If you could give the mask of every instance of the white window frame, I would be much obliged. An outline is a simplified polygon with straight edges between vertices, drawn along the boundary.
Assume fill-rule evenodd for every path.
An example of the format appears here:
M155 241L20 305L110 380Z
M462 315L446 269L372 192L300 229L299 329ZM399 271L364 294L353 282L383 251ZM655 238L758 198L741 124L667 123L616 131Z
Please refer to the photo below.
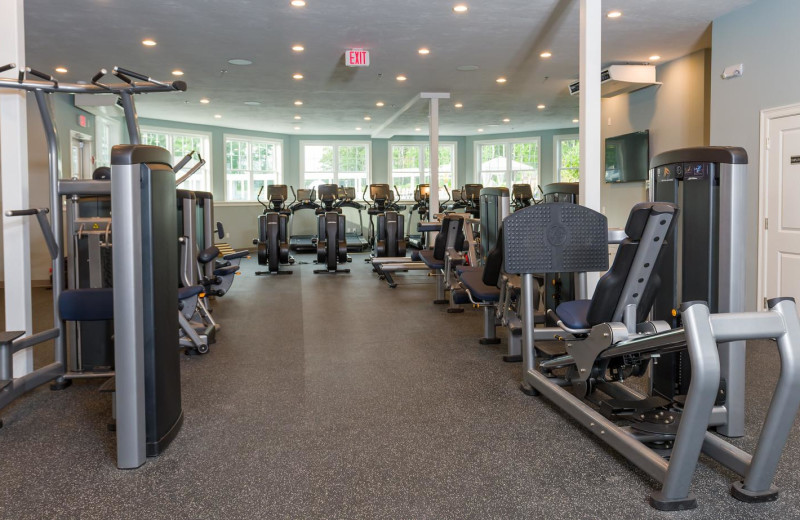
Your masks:
M542 152L541 135L521 138L483 140L474 142L473 157L474 157L473 178L475 183L482 183L481 168L481 147L484 145L494 145L503 144L509 146L509 152L507 155L507 162L505 174L505 187L511 189L511 173L512 171L511 164L513 160L513 150L510 149L514 144L536 142L538 150L538 163L536 168L539 183L541 183L542 167L541 169L542 157Z
M228 194L227 147L228 140L245 141L250 145L254 143L263 144L268 144L277 146L276 170L276 184L282 184L284 176L284 140L280 139L224 133L222 147L223 155L223 199L220 204L234 206L241 205L245 206L252 205L260 205L255 198L257 194L253 194L253 200L228 200ZM249 176L249 180L251 187L253 184L253 169L247 169ZM248 161L253 160L250 156Z
M334 183L338 184L339 176L339 160L338 147L343 146L366 146L366 160L367 174L366 185L368 186L372 181L372 156L371 141L353 140L355 141L341 140L301 140L299 143L299 188L305 187L305 148L307 145L316 146L333 146L334 149L333 154L333 170L331 174ZM357 198L361 197L361 193L357 193Z
M389 181L392 187L394 186L393 163L393 146L419 146L421 159L420 164L420 178L424 180L424 151L423 147L430 146L430 141L390 141L388 153L388 173ZM450 189L457 187L457 165L458 145L458 141L445 141L439 140L439 146L453 146L452 161L452 167L453 183ZM413 194L411 199L402 199L409 203L413 198Z
M212 155L211 157L212 141L212 134L208 132L181 129L177 128L150 126L142 126L140 129L140 135L146 132L168 134L170 141L170 148L172 139L176 136L199 137L205 140L206 150L197 151L205 161L205 165L199 170L204 172L206 180L206 191L212 192L213 188ZM173 160L177 163L182 157L174 157L173 149L168 149L173 156ZM192 160L189 165L195 164ZM198 175L199 171L193 175Z
M561 145L562 141L571 140L575 140L579 141L579 134L565 134L561 135L557 135L553 137L554 147L554 160L553 162L555 170L553 176L555 180L554 182L562 182L560 176L562 169L574 169L579 171L579 168L562 168L561 163Z

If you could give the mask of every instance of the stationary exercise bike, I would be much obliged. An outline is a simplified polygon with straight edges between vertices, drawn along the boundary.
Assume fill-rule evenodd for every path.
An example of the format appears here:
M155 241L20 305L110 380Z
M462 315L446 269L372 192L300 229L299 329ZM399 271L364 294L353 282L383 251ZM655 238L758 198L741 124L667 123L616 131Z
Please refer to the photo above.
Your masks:
M321 207L317 210L318 220L318 235L316 241L317 263L326 265L325 269L314 270L314 274L326 274L349 273L350 269L338 269L338 263L345 263L350 260L347 253L346 230L346 221L345 216L341 214L341 209L334 207L337 197L339 187L335 184L323 184L318 186L318 191Z
M263 185L259 191L257 198L264 208L263 214L258 217L258 238L253 241L258 249L258 265L268 265L268 271L257 271L255 275L272 274L292 274L292 271L280 271L280 265L294 263L289 254L288 229L288 222L291 211L283 206L288 198L288 190L286 185L270 185L267 189L267 197L270 205L264 203L260 198L263 191Z

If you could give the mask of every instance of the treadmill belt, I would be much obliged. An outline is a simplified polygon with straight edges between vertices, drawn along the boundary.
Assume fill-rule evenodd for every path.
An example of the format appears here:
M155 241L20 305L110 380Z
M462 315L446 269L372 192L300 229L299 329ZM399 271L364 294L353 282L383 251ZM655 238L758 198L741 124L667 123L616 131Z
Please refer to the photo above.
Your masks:
M290 250L294 251L303 252L316 252L316 247L312 241L317 237L313 235L298 235L290 238Z
M346 233L346 238L347 248L348 252L360 252L365 250L368 246L368 242L360 235L356 233Z

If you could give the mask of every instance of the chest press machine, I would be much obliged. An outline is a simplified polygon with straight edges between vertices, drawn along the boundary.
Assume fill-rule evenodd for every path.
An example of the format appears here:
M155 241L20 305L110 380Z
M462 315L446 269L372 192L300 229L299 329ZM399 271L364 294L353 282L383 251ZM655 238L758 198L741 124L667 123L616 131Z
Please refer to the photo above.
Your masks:
M732 484L731 494L746 503L776 500L778 490L771 484L800 403L800 325L794 300L778 297L768 302L769 311L711 314L705 301L687 301L680 306L684 327L673 329L664 321L647 321L647 315L661 283L657 271L666 240L677 217L677 207L668 203L645 203L635 206L625 230L629 238L622 243L610 271L601 279L592 299L562 304L553 314L570 338L566 342L566 355L538 362L534 341L534 295L539 291L533 273L605 271L608 266L606 217L596 212L574 204L556 203L529 207L516 212L505 220L504 271L522 276L523 355L523 391L532 395L543 395L663 486L650 496L650 504L658 510L682 510L697 507L689 488L701 451L744 478ZM720 402L721 358L718 344L749 339L775 339L781 356L780 377L753 456L708 430L725 426L735 403ZM692 375L683 405L640 393L622 383L627 377L644 375L650 360L672 352L686 352ZM663 450L670 450L669 461L662 456Z

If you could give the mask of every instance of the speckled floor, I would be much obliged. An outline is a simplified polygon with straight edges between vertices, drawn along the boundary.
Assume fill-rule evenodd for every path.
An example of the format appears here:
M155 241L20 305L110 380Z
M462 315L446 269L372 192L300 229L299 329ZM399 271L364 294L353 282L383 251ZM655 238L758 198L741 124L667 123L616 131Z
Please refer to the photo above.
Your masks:
M527 397L517 390L521 366L502 363L505 345L486 347L477 343L482 323L478 310L449 316L442 307L432 305L433 287L421 272L397 277L401 285L394 291L376 279L357 255L347 276L312 275L313 264L296 266L292 276L254 277L254 259L245 265L231 292L216 304L215 315L223 327L210 355L181 358L185 420L180 434L164 454L133 471L115 469L114 436L105 429L110 415L110 395L97 393L99 382L79 382L61 393L40 387L1 412L6 426L0 430L0 517L9 519L42 518L454 518L800 518L800 434L793 432L775 482L783 491L777 503L754 505L740 504L727 493L734 475L704 457L691 486L700 506L692 512L660 513L650 508L646 500L655 483L542 399ZM777 353L769 344L751 344L748 360L748 436L736 442L751 450L776 379ZM46 328L48 291L36 289L37 323ZM49 353L37 352L37 363L44 363Z

